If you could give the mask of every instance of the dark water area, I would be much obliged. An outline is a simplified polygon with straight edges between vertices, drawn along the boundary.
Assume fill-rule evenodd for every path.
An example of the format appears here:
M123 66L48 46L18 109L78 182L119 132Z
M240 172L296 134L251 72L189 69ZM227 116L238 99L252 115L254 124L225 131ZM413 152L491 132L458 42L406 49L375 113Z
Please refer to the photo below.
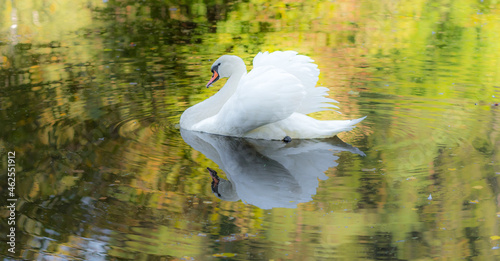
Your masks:
M5 260L447 260L497 260L500 255L500 40L500 3L493 1L437 1L407 2L379 1L180 1L66 1L0 0L0 193L0 255ZM251 70L253 57L259 52L293 50L313 58L321 71L317 85L329 88L329 97L339 101L339 113L329 111L314 113L315 119L350 119L369 116L354 129L330 139L294 140L289 143L226 137L180 130L178 122L183 111L215 94L223 86L225 79L206 89L213 61L226 53L240 56ZM213 172L219 179L218 187L213 186Z

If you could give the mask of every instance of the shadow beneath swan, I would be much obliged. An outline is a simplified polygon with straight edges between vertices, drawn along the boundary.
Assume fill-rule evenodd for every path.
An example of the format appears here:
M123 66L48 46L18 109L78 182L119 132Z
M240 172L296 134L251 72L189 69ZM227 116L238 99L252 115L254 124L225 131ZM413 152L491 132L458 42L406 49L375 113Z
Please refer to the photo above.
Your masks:
M212 190L216 196L223 200L232 201L240 200L263 209L268 209L277 207L294 208L300 203L311 201L319 184L319 179L326 181L327 177L324 173L328 168L338 166L336 152L347 151L364 156L363 152L343 142L337 137L329 139L315 140L292 140L289 144L281 141L256 140L252 139L230 137L190 131L181 129L181 135L186 143L216 163L227 175L228 180L221 179L214 170L207 168L212 178Z

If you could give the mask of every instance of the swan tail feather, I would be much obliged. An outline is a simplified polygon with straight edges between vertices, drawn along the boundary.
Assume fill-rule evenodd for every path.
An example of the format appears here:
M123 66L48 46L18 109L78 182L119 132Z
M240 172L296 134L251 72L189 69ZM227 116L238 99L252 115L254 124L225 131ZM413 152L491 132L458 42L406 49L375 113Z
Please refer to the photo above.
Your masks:
M324 123L326 125L324 130L327 134L328 132L329 137L335 136L337 134L341 132L349 131L355 128L357 126L354 126L364 120L366 116L360 118L351 120L340 120L324 121L320 121L320 123Z

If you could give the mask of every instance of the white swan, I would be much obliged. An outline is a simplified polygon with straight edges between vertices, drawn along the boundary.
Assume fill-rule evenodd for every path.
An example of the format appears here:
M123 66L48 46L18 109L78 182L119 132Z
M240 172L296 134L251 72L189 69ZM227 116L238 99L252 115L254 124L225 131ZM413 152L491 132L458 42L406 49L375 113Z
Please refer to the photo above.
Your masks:
M207 87L221 78L230 77L225 85L214 95L208 99L189 108L181 115L180 127L184 129L229 136L263 139L280 140L287 136L298 139L325 138L334 136L340 132L350 130L365 117L353 120L342 120L320 121L305 115L310 113L338 107L330 103L337 101L326 97L328 89L323 87L315 87L320 71L310 58L292 51L270 53L266 52L257 54L253 61L253 69L247 74L246 67L242 59L232 55L225 55L216 60L211 68L213 75Z

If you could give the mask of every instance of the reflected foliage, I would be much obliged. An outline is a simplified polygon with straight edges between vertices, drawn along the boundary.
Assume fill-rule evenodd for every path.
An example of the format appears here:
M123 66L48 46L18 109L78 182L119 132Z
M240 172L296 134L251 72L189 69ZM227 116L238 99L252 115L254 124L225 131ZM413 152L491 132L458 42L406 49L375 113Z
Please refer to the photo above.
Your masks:
M500 68L500 4L496 1L304 1L300 2L251 0L141 1L112 0L70 1L0 0L0 152L17 151L17 254L9 254L5 244L0 245L0 254L23 259L123 259L127 260L178 259L214 260L223 257L229 260L300 260L361 259L422 260L439 258L491 260L499 256L499 126ZM335 153L337 166L324 172L328 179L320 181L312 201L298 204L296 208L276 208L265 210L243 202L221 201L213 195L206 167L211 166L224 178L223 171L208 157L186 144L176 126L184 109L214 94L218 88L203 88L209 78L211 61L226 53L238 55L249 65L256 52L294 49L315 59L321 71L319 84L330 88L332 97L340 102L341 115L325 112L314 116L323 119L346 119L369 115L354 132L342 134L340 138L367 153L364 157L347 152ZM2 193L6 193L5 170L0 181ZM2 222L0 233L6 234L8 227ZM3 208L0 215L5 218L9 213ZM5 157L0 168L6 170Z

